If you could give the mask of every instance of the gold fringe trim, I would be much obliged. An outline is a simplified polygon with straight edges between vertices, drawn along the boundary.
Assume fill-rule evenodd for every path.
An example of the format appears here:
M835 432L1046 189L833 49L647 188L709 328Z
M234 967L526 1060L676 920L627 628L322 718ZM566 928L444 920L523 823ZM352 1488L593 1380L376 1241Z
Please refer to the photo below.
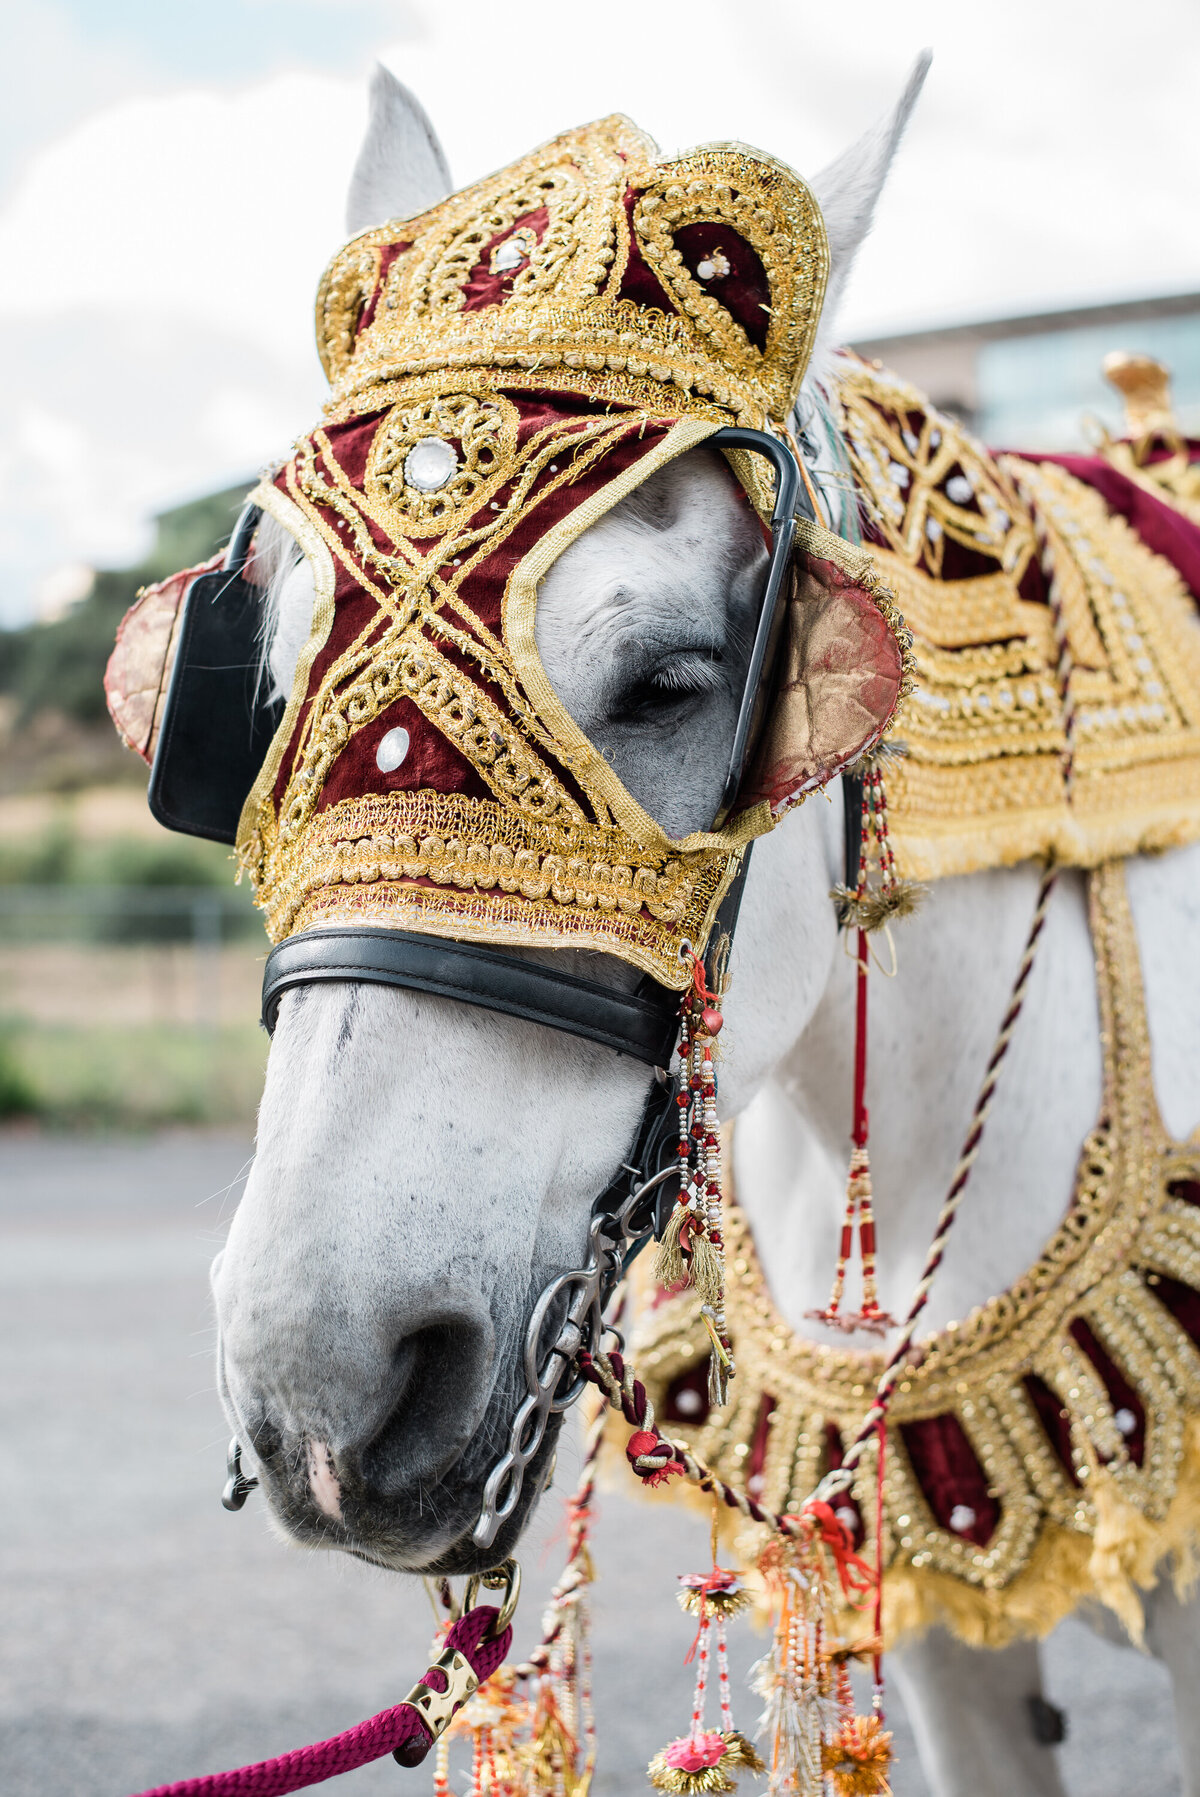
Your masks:
M1142 1644L1143 1612L1138 1592L1152 1588L1160 1571L1171 1577L1176 1593L1183 1599L1195 1588L1200 1562L1200 1416L1187 1422L1186 1446L1175 1496L1162 1522L1151 1522L1118 1495L1113 1480L1102 1473L1090 1493L1098 1514L1094 1539L1047 1521L1026 1568L1001 1590L979 1589L946 1573L905 1564L889 1568L884 1578L884 1634L887 1647L939 1625L969 1646L1001 1648L1021 1639L1044 1637L1086 1600L1099 1601L1118 1615L1134 1643Z
M993 814L977 822L960 816L948 819L910 818L906 813L906 792L892 798L891 838L898 866L906 879L925 882L1006 866L1051 855L1064 865L1088 869L1137 854L1152 854L1187 845L1200 838L1200 768L1171 768L1171 784L1191 788L1166 804L1138 804L1123 815L1088 815L1080 802L1073 818L1053 807L1007 816ZM1105 775L1111 788L1121 777Z

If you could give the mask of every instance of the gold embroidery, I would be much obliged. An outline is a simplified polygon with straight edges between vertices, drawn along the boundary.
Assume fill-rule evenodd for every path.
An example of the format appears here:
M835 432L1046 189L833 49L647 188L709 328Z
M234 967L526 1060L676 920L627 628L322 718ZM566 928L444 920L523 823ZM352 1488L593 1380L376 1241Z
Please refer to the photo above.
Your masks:
M1110 516L1100 495L1054 464L990 457L950 420L938 416L915 391L886 373L845 357L839 367L837 397L854 471L887 545L876 556L913 633L917 688L904 720L907 754L888 777L893 846L904 876L926 880L1049 854L1084 867L1131 853L1200 837L1200 639L1193 605L1174 569L1142 544L1122 519ZM1074 794L1068 805L1062 781L1062 699L1053 676L1055 653L1049 606L1022 601L1019 587L1032 555L1041 555L1058 580L1074 666L1070 691L1077 713ZM943 578L949 542L992 564L969 578Z
M511 370L509 385L521 385L521 370L537 373L532 385L585 392L608 401L678 414L692 401L714 405L757 427L785 415L795 401L820 316L828 252L819 211L806 185L782 163L734 145L699 150L672 163L659 162L654 144L627 120L616 116L565 134L509 168L450 198L416 221L379 227L356 238L333 259L316 301L318 341L337 407L383 382L434 371L487 368ZM714 217L745 233L763 262L772 298L766 353L757 351L714 295L706 295L677 260L666 226L675 211L681 224L696 216ZM622 196L627 184L668 209L654 225L652 203L642 214L646 257L660 267L684 309L683 318L615 297L630 252ZM547 221L499 305L464 309L464 287L493 239L545 208ZM376 285L381 252L397 242L409 246L393 260L371 323L356 336L356 325Z
M442 535L452 530L489 499L510 474L510 462L516 447L517 415L515 407L500 395L481 401L466 393L434 397L415 407L394 409L379 427L371 446L364 485L367 497L382 509L393 540L407 534L412 537ZM411 485L407 477L407 458L420 442L433 438L458 444L458 465L443 486L430 491Z
M372 653L370 662L350 688L326 692L310 710L304 753L280 809L279 841L286 846L310 821L330 767L354 732L372 721L399 697L409 697L487 778L493 789L524 813L541 821L582 824L584 815L525 743L506 715L469 679L460 674L421 637L407 634L386 654Z
M265 873L258 896L274 940L319 923L377 922L436 931L461 937L516 945L553 934L563 945L619 951L641 970L659 975L664 925L673 925L694 941L725 893L736 860L670 851L656 857L617 831L602 838L609 861L596 857L597 831L523 820L501 804L420 791L369 795L342 801L311 817L292 856L278 854L273 810L267 804L258 817ZM399 884L428 879L432 886Z
M921 1344L921 1358L903 1369L890 1417L885 1478L885 1597L894 1630L940 1621L973 1639L998 1643L1024 1632L1042 1632L1084 1596L1099 1596L1133 1620L1133 1591L1090 1546L1100 1515L1118 1516L1150 1572L1165 1552L1185 1549L1200 1523L1200 1351L1154 1292L1159 1275L1200 1285L1200 1208L1169 1194L1171 1183L1200 1178L1200 1146L1172 1143L1156 1117L1137 946L1120 864L1108 864L1091 876L1091 909L1105 1053L1104 1116L1082 1151L1073 1205L1038 1262L1011 1289ZM759 1496L773 1510L795 1508L824 1471L828 1422L852 1440L866 1413L884 1358L796 1338L774 1309L744 1216L734 1209L726 1230L731 1276L726 1306L740 1370L732 1403L700 1426L672 1425L721 1476L743 1486L767 1393L776 1403ZM1001 1507L998 1527L984 1548L937 1524L905 1451L901 1424L949 1414L957 1418ZM633 1342L636 1366L660 1415L671 1382L701 1363L707 1346L684 1297L667 1299L642 1317ZM1103 1380L1071 1332L1082 1320L1138 1395L1147 1417L1143 1462L1137 1466ZM1040 1423L1024 1381L1029 1374L1048 1385L1069 1418L1074 1484ZM873 1540L875 1461L869 1454L857 1470L853 1494Z
M657 170L634 209L634 228L647 261L726 364L761 370L758 377L768 395L768 410L782 418L796 401L789 379L772 378L771 363L785 369L808 362L828 272L828 251L824 232L807 192L783 166L761 156L750 158L730 148L701 149ZM709 292L687 266L675 242L674 232L690 223L724 220L753 248L772 275L765 347L761 352L721 302L719 292Z
M378 918L487 939L612 945L670 988L687 982L680 939L702 946L741 852L802 789L744 809L726 827L671 841L567 714L540 665L534 629L537 581L584 529L665 463L736 418L760 426L783 417L799 390L821 307L828 255L819 211L806 185L782 165L738 146L711 147L667 163L627 120L612 118L567 134L415 219L364 232L333 259L317 300L317 335L334 390L324 424L303 440L280 478L340 575L349 640L305 652L305 686L243 818L240 852L276 940L314 920ZM423 815L437 795L397 787L373 802L382 849L355 835L356 800L330 804L329 780L340 757L371 755L356 738L398 700L408 700L450 747L463 757L490 797L455 800L461 816L445 830ZM766 289L763 351L684 267L671 233L701 217L760 258ZM908 688L904 625L865 557L828 535L820 551L859 580L895 638ZM618 295L636 254L666 282L662 307ZM488 580L506 578L498 622L478 573L488 558ZM497 558L521 530L521 549L506 566ZM757 468L746 487L758 503L767 498ZM556 394L585 396L585 407L547 398Z

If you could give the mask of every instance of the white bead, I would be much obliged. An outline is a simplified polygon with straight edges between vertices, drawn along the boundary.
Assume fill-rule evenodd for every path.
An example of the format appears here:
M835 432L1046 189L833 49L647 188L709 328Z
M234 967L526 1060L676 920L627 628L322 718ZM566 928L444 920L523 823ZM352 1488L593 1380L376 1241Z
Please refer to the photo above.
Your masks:
M675 1398L675 1407L682 1416L693 1416L698 1414L704 1406L699 1393L689 1388L684 1388L678 1392Z
M973 496L974 491L971 481L964 475L960 474L952 477L946 482L946 493L951 500L958 504L966 504Z
M950 1528L957 1533L964 1533L972 1528L977 1520L975 1510L970 1505L958 1504L953 1507L949 1520Z
M494 252L491 261L491 271L497 273L504 272L518 268L528 259L518 240L509 238L498 246Z
M377 748L376 757L377 765L381 772L388 773L394 771L402 765L408 753L410 745L409 731L402 727L397 727L387 732L381 740Z
M410 450L404 464L405 481L410 486L424 492L435 491L444 486L458 469L459 460L451 444L439 437L429 437L421 440Z
M1127 1439L1136 1432L1137 1421L1133 1412L1128 1407L1121 1407L1114 1414L1114 1424L1120 1434Z

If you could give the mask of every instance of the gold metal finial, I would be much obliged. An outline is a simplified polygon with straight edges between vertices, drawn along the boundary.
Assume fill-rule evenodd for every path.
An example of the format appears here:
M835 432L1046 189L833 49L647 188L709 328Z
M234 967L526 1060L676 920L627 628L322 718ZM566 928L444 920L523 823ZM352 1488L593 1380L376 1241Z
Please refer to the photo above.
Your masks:
M1169 370L1154 357L1134 352L1115 351L1105 357L1102 366L1103 375L1123 396L1126 415L1126 428L1129 435L1138 439L1153 434L1178 436L1179 428L1171 410Z

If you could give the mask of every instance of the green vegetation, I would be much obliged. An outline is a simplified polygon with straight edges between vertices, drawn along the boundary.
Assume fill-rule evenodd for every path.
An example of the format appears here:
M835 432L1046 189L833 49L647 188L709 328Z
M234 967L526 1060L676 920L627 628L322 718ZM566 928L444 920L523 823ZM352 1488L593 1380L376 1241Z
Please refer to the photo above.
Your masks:
M12 1019L0 1028L0 1120L34 1119L52 1128L144 1129L174 1125L252 1125L260 1093L268 1046L264 1033L254 1024L203 1031L183 1026L151 1025L120 1027L53 1026Z
M106 722L103 675L120 620L142 586L205 560L228 539L247 489L239 486L169 510L158 516L156 543L143 562L131 569L98 571L91 594L59 619L0 633L0 694L12 695L17 701L17 726L21 727L40 712L54 711L83 726Z
M247 888L235 889L230 854L226 847L156 830L129 789L145 781L145 769L118 741L107 716L102 681L119 622L142 586L205 560L227 540L245 496L240 486L160 514L154 547L138 566L98 572L91 593L62 618L0 633L0 790L12 807L0 832L0 1122L30 1120L55 1128L150 1128L181 1124L249 1125L258 1103L267 1051L248 989L244 1022L209 1026L183 1021L115 1022L129 969L165 966L194 937L203 956L220 944L243 943L248 966L262 949L262 928ZM63 1022L62 991L76 991L81 965L95 973ZM20 978L30 953L39 955L37 981Z
M0 1032L0 1121L35 1114L38 1108L36 1091L27 1075L19 1048L14 1045L10 1028Z
M222 845L164 832L160 840L117 835L104 841L84 841L75 830L69 811L64 810L37 834L0 839L0 886L60 884L98 886L196 887L233 888L234 870L229 849ZM244 894L249 911L249 891Z

